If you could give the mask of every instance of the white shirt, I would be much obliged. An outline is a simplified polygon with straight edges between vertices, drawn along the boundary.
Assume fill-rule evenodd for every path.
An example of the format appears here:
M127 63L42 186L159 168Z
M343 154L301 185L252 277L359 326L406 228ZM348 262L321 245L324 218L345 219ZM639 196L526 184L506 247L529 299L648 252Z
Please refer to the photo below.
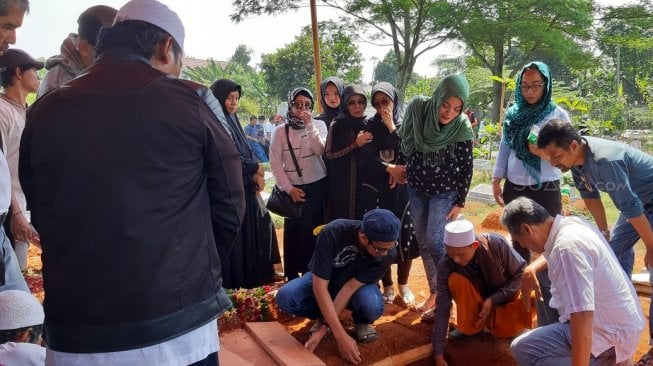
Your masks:
M185 366L203 360L210 354L219 351L219 344L217 326L217 320L214 320L198 328L176 338L154 345L138 349L115 352L86 354L68 353L54 351L48 348L46 354L46 366L103 366L107 365L116 366L131 366L135 365L142 366Z
M3 97L0 97L0 136L2 136L2 148L9 170L11 182L11 190L16 198L22 211L26 212L26 199L21 187L18 174L19 152L20 140L25 126L26 114L26 109L9 101Z
M271 143L269 151L270 155L270 166L277 185L282 190L288 193L292 190L293 185L301 185L315 182L327 176L326 167L322 158L325 148L325 144L327 132L326 126L322 120L313 120L312 124L304 129L300 130L289 128L289 135L292 146L303 176L300 178L298 174L289 151L285 131L285 124L281 124L275 128L272 134Z
M19 365L22 366L43 366L45 363L45 359L46 349L40 345L29 343L21 343L8 342L0 345L0 365L5 366Z
M271 134L275 127L271 122L267 121L265 121L262 125L264 133L267 135L271 135Z
M584 220L577 217L566 217L558 215L555 219L545 246L544 255L548 263L552 297L549 306L558 310L560 315L559 322L568 322L572 313L587 311L593 311L592 343L591 352L596 357L614 345L617 363L633 358L644 325L644 316L633 285L621 267L609 245L599 231Z

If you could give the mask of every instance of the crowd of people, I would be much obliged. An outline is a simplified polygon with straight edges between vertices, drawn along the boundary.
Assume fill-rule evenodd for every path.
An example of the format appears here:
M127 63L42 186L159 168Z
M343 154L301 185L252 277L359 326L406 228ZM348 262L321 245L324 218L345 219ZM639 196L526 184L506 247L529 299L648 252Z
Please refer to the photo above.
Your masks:
M251 288L274 282L282 260L284 280L275 298L281 311L315 320L305 347L314 351L324 337L332 333L343 360L355 364L363 361L357 344L375 341L380 335L373 325L390 302L413 308L434 324L431 336L436 366L446 365L445 341L486 332L512 340L511 349L519 365L630 365L646 321L630 279L634 264L634 245L640 238L646 246L646 263L653 263L653 157L621 143L578 134L564 109L552 102L553 79L546 63L528 62L518 75L514 103L506 112L492 183L495 201L504 207L502 222L512 238L495 233L476 233L473 223L461 218L473 173L473 149L478 121L468 107L469 86L463 74L443 77L430 96L416 96L404 108L393 85L379 81L370 91L332 76L322 81L317 102L312 91L300 85L289 91L286 116L251 116L247 125L238 118L239 100L246 91L234 80L218 79L208 87L180 78L185 32L180 17L158 0L131 0L119 9L94 5L79 16L77 30L62 42L61 54L40 63L24 51L9 47L29 8L29 0L0 0L0 136L0 212L2 247L0 294L0 365L217 365L219 347L217 317L232 305L224 289ZM300 216L284 218L282 257L271 216L262 197L268 158L277 189L302 206ZM570 170L595 223L561 215L560 172ZM29 244L41 245L45 298L43 306L31 295L23 277ZM419 305L408 283L413 260L422 257L430 294ZM621 214L610 228L599 192L607 192ZM355 326L351 335L338 318L344 309L350 309ZM653 351L648 351L637 364L653 366ZM37 101L27 110L26 95L39 92ZM390 267L397 264L397 294ZM49 71L40 83L36 72L44 67ZM455 303L456 325L448 330ZM376 112L370 117L365 114L369 101Z

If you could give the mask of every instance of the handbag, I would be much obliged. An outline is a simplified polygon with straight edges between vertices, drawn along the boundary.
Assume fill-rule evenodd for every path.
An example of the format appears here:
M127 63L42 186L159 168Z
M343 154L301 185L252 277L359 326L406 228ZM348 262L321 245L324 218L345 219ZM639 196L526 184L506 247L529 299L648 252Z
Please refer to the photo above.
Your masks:
M269 197L266 206L268 210L280 216L288 218L298 218L302 216L303 202L294 202L290 195L282 190L275 184ZM289 126L287 123L285 129L289 151L298 174L301 179L302 176L302 172L297 161L294 151L289 138Z

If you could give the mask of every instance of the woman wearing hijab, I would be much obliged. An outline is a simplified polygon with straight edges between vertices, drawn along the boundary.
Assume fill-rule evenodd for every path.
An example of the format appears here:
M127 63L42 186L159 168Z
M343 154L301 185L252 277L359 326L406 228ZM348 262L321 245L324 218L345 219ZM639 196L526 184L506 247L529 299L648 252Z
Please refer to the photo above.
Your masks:
M214 82L210 88L222 107L233 139L240 154L244 186L245 190L246 210L245 216L232 250L227 256L221 256L222 265L223 287L232 289L243 288L251 288L272 282L274 278L273 264L280 262L276 235L270 215L262 206L259 193L264 187L264 169L257 161L248 143L236 113L242 92L241 86L229 79L221 79Z
M357 201L358 207L358 216L359 220L365 212L377 208L384 208L393 212L402 222L402 229L400 233L397 261L397 277L402 302L406 305L414 305L415 297L408 285L408 280L413 258L419 256L419 251L413 233L412 222L408 208L408 196L406 186L406 178L405 159L400 150L400 144L401 140L397 133L402 121L402 110L398 103L398 97L395 89L390 83L382 82L375 85L372 89L372 104L376 110L376 114L368 120L363 130L372 134L373 138L371 142L361 147L358 157L358 179L359 184ZM391 270L382 279L384 289L383 298L385 303L394 303L395 295Z
M328 128L335 117L339 114L341 102L341 96L344 86L343 82L340 78L332 76L325 79L320 86L320 101L323 113L314 119L323 120L327 127Z
M469 90L467 81L463 75L452 75L446 77L438 84L431 98L420 96L413 98L408 107L399 134L402 139L401 150L407 158L407 170L408 189L414 227L430 290L430 296L419 308L426 320L432 319L437 289L437 264L445 253L443 240L444 236L444 226L451 220L455 220L463 207L471 182L473 166L473 137L470 123L463 113Z
M327 215L329 221L340 218L353 219L357 218L356 196L357 192L357 156L361 147L372 141L372 133L362 131L365 124L365 111L367 104L367 98L362 87L357 85L349 85L343 89L340 115L336 117L330 125L326 144L326 156L329 176L329 195Z
M325 146L326 127L323 122L314 120L311 114L313 107L313 95L306 88L296 88L289 95L286 122L274 128L270 148L270 164L277 186L283 191L289 194L294 201L303 203L301 218L285 218L284 223L284 266L286 277L291 280L306 272L315 247L314 228L324 224L324 213L328 190L327 172L322 157ZM289 148L288 139L291 145L299 167L300 175L293 161Z
M552 102L552 79L548 66L541 62L531 62L524 67L518 76L515 94L515 103L507 110L503 125L503 133L493 174L492 187L495 200L499 205L507 204L519 196L524 196L532 199L544 207L554 217L562 211L562 204L559 181L561 177L561 171L550 164L536 146L537 132L548 120L557 119L571 123L570 119L566 111ZM538 325L542 326L558 321L558 312L547 304L550 297L550 282L548 278L548 272L545 270L537 274L544 301L537 300ZM513 240L513 248L529 263L531 258L530 251L517 242ZM500 184L502 179L506 179L502 190ZM534 138L532 143L528 136L532 133Z

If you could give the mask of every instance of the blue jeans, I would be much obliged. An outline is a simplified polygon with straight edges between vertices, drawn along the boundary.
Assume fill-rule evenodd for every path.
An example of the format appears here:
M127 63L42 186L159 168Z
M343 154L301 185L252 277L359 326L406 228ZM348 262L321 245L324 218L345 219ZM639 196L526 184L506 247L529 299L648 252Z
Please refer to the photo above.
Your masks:
M620 264L630 279L633 272L635 251L634 246L640 238L632 225L628 222L623 214L620 214L617 220L611 229L610 244ZM649 330L650 340L649 345L653 346L653 305L649 309ZM650 224L653 224L653 206L645 208L644 212ZM649 281L653 286L653 268L649 268Z
M571 365L571 331L569 323L555 323L534 329L517 337L511 344L511 351L520 366L562 366ZM590 365L595 366L613 366L616 362L614 346L596 357L590 355Z
M447 222L446 216L452 208L457 198L457 192L453 191L428 197L421 194L409 186L408 189L410 204L415 234L427 277L431 294L436 294L437 266L440 260L446 253L443 242L444 236L444 228Z
M3 227L0 224L0 239L1 243L0 248L4 263L4 283L0 282L0 291L9 290L21 290L29 292L30 291L19 267L18 260L9 240L6 235Z
M276 296L276 302L278 306L282 311L296 316L314 319L322 317L320 309L313 293L313 276L312 272L307 272L301 277L295 278L280 288ZM384 307L381 293L377 283L365 284L354 293L348 303L347 308L352 311L352 316L355 324L371 324L383 315ZM339 289L330 289L330 293L332 300L337 294Z

